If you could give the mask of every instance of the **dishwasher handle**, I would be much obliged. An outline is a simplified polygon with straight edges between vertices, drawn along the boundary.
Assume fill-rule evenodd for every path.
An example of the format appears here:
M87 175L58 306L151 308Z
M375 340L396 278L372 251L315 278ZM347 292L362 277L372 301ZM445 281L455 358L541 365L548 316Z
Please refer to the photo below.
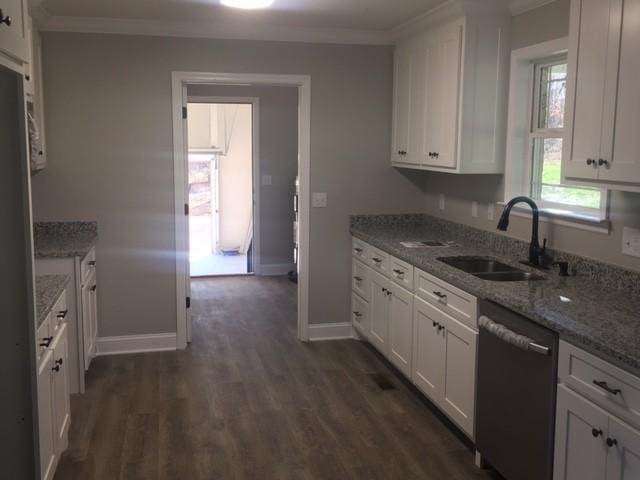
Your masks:
M521 349L529 351L546 356L551 355L551 348L538 344L532 339L524 335L520 335L503 325L497 323L484 315L479 318L478 323L479 326L500 339Z

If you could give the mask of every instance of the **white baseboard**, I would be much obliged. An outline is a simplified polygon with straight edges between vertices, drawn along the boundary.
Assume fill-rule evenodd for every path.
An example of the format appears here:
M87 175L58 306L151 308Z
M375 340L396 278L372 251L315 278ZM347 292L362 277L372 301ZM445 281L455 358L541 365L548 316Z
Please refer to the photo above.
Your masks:
M260 265L258 274L264 276L275 276L286 275L290 271L295 270L296 268L295 264L272 264L268 265Z
M317 324L308 326L308 336L310 341L332 340L343 339L350 339L354 337L353 327L351 323L347 322L345 323Z
M96 338L96 356L151 352L176 350L176 333L164 333L160 334L135 335L127 336L103 337Z

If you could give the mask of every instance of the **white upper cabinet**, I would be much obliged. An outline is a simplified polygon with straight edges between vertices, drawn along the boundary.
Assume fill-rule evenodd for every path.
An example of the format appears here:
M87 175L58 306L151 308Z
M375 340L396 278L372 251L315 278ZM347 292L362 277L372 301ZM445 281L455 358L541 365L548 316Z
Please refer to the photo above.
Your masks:
M614 189L640 191L640 146L637 133L640 129L640 99L637 94L637 79L640 74L640 59L637 52L640 47L640 25L637 20L640 15L640 0L572 0L571 5L568 81L567 86L566 126L567 134L563 147L563 176L568 183L586 183Z
M27 5L27 0L4 0L0 5L1 15L0 22L0 53L10 57L13 61L24 62L28 62L29 48L29 35Z
M507 83L507 67L510 17L502 2L487 1L479 5L464 3L462 17L459 10L441 21L434 20L422 33L408 37L397 44L395 58L393 134L392 166L455 173L502 173L504 166L503 142L506 114L504 93Z

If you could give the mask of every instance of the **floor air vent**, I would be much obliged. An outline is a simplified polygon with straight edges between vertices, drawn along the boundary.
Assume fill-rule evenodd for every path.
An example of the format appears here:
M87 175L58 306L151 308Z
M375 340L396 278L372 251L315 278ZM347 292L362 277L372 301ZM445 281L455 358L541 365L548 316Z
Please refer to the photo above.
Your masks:
M393 390L396 388L395 387L387 377L383 374L376 373L378 374L371 374L369 375L372 380L383 390Z

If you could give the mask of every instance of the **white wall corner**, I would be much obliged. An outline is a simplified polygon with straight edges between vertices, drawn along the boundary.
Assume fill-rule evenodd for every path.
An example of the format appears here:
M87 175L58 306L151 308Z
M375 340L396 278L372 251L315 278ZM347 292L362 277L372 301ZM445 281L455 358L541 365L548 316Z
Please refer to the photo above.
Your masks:
M126 336L100 337L96 339L96 356L100 356L139 353L165 351L171 351L176 350L176 333L163 333L159 334L135 335Z
M354 338L354 333L352 325L349 321L342 323L320 324L308 325L308 335L310 341L337 340L342 339L350 339Z

